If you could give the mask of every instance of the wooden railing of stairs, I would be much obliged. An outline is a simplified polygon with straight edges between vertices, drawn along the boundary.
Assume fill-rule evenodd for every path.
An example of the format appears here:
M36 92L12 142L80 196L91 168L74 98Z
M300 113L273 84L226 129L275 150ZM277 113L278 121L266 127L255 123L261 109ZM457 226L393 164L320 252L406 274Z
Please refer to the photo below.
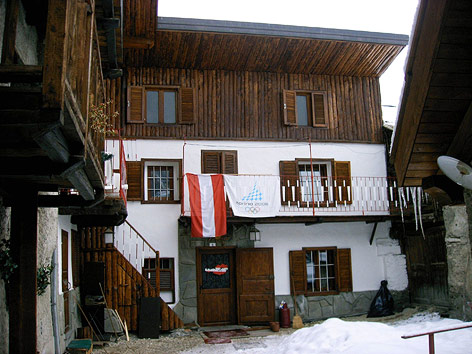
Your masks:
M145 277L111 244L105 244L105 238L104 234L105 228L101 227L85 227L81 229L81 250L80 254L81 276L81 280L88 275L83 273L85 262L100 262L104 263L105 273L105 278L103 286L108 307L117 310L122 320L126 321L129 331L138 331L138 320L140 299L144 297L155 297L159 296L159 290L149 283ZM160 305L161 309L161 331L167 331L183 327L183 322L167 304L161 299ZM156 264L159 264L157 251L156 258Z

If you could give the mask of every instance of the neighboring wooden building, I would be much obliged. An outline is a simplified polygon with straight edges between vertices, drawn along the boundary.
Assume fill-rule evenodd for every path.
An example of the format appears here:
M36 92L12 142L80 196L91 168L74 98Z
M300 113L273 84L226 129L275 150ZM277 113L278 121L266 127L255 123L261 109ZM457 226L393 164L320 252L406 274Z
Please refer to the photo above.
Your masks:
M403 238L409 260L409 274L413 301L446 306L454 317L472 319L472 312L467 303L472 295L467 284L472 275L470 264L470 216L472 212L470 193L450 180L440 170L437 163L438 156L447 155L463 161L469 165L472 161L472 111L471 107L472 93L471 83L472 67L472 53L470 49L472 4L459 0L443 0L439 1L420 1L417 17L405 70L405 84L392 149L392 157L399 183L404 186L420 187L435 199L438 204L445 207L425 224L425 238L411 227Z
M124 102L114 128L121 130L126 151L128 178L128 221L135 226L172 266L173 285L160 293L184 322L197 322L201 325L241 323L249 324L266 323L275 318L279 301L287 301L293 309L292 292L298 294L299 310L306 320L366 312L373 296L384 278L389 280L399 305L407 301L406 263L397 242L389 238L391 211L399 206L394 181L387 178L380 98L379 77L408 42L408 36L354 31L236 22L158 17L157 27L132 28L125 22L125 36L133 40L124 53L124 78L110 89ZM245 218L228 215L228 234L218 239L191 239L190 218L186 173L206 174L273 175L280 177L281 205L275 218ZM124 11L138 19L151 2L142 1ZM263 241L252 241L249 234L257 226ZM127 232L120 227L114 233L126 244ZM107 143L107 151L116 152L116 145L111 138ZM226 271L214 271L215 267L224 264ZM138 257L148 264L144 252ZM309 183L312 175L316 185Z
M2 333L2 351L14 353L63 352L81 324L77 303L80 299L79 285L81 240L78 226L122 224L127 215L124 195L111 196L107 193L102 156L105 135L94 131L91 121L93 107L105 102L107 96L106 82L121 75L122 53L121 6L110 0L84 1L61 0L31 1L12 0L0 2L0 21L3 31L0 39L2 46L0 72L0 184L2 224L11 225L1 237L10 239L12 261L18 265L5 288L10 293L1 299L2 303L8 298L8 311L0 314L8 322L7 333ZM44 264L51 264L54 268L50 287L43 296L37 296L37 269ZM88 277L82 276L82 285Z

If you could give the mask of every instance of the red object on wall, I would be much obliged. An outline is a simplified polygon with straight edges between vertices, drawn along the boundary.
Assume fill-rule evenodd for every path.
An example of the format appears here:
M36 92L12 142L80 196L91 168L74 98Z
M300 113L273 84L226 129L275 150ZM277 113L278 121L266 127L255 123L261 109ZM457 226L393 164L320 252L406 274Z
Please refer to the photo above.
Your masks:
M279 313L280 325L282 328L289 328L290 326L290 309L288 308L281 308L283 309L279 309Z

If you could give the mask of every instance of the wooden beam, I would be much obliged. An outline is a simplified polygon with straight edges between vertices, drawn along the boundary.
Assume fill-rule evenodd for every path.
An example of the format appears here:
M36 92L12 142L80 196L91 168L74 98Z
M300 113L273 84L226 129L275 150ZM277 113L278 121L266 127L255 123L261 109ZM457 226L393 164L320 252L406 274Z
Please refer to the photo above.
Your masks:
M67 68L67 50L68 40L67 31L69 27L69 14L71 0L49 0L48 5L48 12L44 54L43 87L43 101L44 107L51 108L63 108L64 94L64 90Z
M14 64L15 60L15 47L19 10L20 0L11 0L6 2L6 9L5 24L3 36L2 57L2 64Z
M36 282L37 256L37 191L33 189L24 188L17 191L16 198L17 203L13 205L11 213L11 252L14 262L19 266L15 270L10 280L8 288L9 294L9 353L36 353L37 339L37 305Z
M471 103L454 137L452 142L447 151L447 155L452 156L467 163L470 163L472 158L472 148L471 150L472 142L472 103Z
M0 82L16 82L23 83L38 82L42 82L42 66L30 65L0 65Z
M69 150L68 143L58 126L41 131L33 136L34 141L43 149L52 161L67 164L70 158L70 154Z
M94 200L95 198L94 190L83 168L85 164L82 160L69 168L61 174L61 176L67 178L78 191L82 197L86 200Z
M392 149L392 157L395 167L399 184L403 186L405 179L406 173L408 169L412 150L419 127L430 84L434 62L439 45L440 36L447 0L438 0L436 1L424 1L420 3L417 20L406 67L406 75L404 89L394 141Z
M130 49L149 49L153 48L155 43L154 39L147 38L143 37L135 37L125 36L123 39L123 48Z

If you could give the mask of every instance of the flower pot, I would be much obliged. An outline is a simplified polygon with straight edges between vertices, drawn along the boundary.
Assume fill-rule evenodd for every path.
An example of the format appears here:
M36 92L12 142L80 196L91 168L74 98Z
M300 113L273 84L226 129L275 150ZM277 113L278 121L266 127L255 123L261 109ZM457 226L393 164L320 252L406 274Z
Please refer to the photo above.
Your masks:
M270 328L273 332L278 332L280 330L280 326L279 322L269 322Z

